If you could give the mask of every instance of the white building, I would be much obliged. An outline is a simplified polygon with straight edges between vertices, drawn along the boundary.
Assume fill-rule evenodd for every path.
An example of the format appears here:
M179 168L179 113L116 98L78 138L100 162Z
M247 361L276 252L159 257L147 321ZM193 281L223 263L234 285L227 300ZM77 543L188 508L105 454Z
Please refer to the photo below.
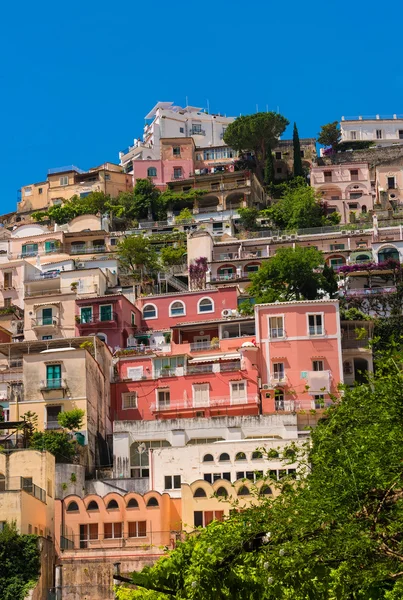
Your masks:
M223 138L226 127L236 119L232 117L227 117L220 114L209 114L199 107L187 106L183 108L175 105L171 102L158 102L155 106L144 118L149 121L144 128L143 139L137 139L132 146L119 153L120 163L123 167L133 160L156 160L160 158L160 138L180 138L193 137L196 146L205 148L225 145Z
M403 144L403 115L394 115L390 117L382 117L379 115L372 117L342 117L340 124L341 142L352 141L372 141L378 146L385 146L397 144Z

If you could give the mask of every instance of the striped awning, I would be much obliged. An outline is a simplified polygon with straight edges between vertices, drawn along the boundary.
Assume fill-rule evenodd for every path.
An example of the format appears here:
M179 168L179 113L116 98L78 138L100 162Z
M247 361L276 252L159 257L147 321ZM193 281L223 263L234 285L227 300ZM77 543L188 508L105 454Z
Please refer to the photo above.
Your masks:
M238 353L226 353L228 354L212 355L207 355L194 358L188 361L189 364L211 362L219 360L235 360L240 359L240 354Z

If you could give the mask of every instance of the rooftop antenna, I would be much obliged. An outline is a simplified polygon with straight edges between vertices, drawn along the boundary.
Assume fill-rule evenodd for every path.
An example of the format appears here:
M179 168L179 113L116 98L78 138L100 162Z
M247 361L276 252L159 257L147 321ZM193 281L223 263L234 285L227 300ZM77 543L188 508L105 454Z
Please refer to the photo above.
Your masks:
M207 98L207 110L208 114L210 114L209 101Z
M188 96L186 96L186 108L188 105Z
M277 112L279 115L279 106L277 106Z
M258 104L256 104L256 113L258 113Z
M268 108L268 104L266 104L266 112L269 112Z

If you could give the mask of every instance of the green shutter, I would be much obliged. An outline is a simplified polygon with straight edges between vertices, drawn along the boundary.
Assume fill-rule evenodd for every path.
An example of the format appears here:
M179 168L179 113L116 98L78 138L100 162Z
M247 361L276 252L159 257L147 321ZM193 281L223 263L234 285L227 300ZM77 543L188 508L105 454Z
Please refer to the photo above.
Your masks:
M100 320L103 321L111 321L112 319L112 309L111 305L101 305L100 308Z

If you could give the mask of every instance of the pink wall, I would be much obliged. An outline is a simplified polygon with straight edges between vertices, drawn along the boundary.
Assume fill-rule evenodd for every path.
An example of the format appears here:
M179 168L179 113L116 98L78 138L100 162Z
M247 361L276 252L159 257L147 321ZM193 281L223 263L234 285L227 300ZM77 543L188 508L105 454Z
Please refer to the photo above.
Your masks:
M138 179L144 179L149 177L148 172L148 167L154 167L157 172L157 176L150 178L154 184L158 186L164 186L174 180L174 168L182 168L182 176L178 179L187 179L194 171L194 163L192 159L179 158L174 160L139 160L133 161L134 182Z
M237 287L229 287L227 288L213 289L205 290L198 292L157 296L151 296L139 298L136 302L136 305L141 312L145 304L154 304L157 308L157 319L143 319L143 325L156 330L170 329L174 325L180 323L197 321L198 322L203 322L217 318L222 318L221 313L224 308L231 309L237 309ZM197 309L199 300L205 297L210 297L214 303L214 311L210 312L198 313ZM174 302L180 300L185 304L185 314L173 317L169 317L169 306Z
M323 370L330 373L330 393L337 394L337 386L342 380L342 367L341 342L338 301L315 301L311 302L280 303L275 305L261 305L256 307L257 321L257 339L260 346L260 366L262 383L272 385L274 372L273 363L284 363L285 380L273 386L279 391L285 391L285 400L296 402L295 407L307 409L313 407L314 396L306 390L309 374L313 372L313 361L323 361ZM273 316L283 316L284 322L284 337L275 339L269 333L269 318ZM322 314L323 334L314 336L308 333L308 313ZM263 393L263 412L272 412L274 407L274 389L267 393ZM325 402L330 402L329 394L325 392ZM312 386L310 392L315 391Z
M80 525L89 524L98 524L98 539L91 540L88 544L89 548L116 547L122 546L122 538L110 539L104 539L104 523L122 523L122 536L125 540L125 545L132 545L151 544L172 546L170 531L181 530L180 499L171 499L169 495L151 491L143 495L135 493L127 493L124 497L116 493L110 493L103 497L94 494L88 495L83 499L78 496L72 495L65 498L63 502L59 500L55 500L55 530L57 534L57 544L60 548L58 538L62 522L64 522L64 531L69 539L73 538L75 548L80 548ZM129 537L129 522L138 522L146 520L146 536L136 537ZM159 506L153 507L146 507L150 498L156 498ZM86 510L91 501L96 501L99 510ZM138 508L128 508L127 503L134 498L138 504ZM107 509L107 505L112 499L118 503L118 508ZM76 502L79 510L73 511L68 510L70 502Z

